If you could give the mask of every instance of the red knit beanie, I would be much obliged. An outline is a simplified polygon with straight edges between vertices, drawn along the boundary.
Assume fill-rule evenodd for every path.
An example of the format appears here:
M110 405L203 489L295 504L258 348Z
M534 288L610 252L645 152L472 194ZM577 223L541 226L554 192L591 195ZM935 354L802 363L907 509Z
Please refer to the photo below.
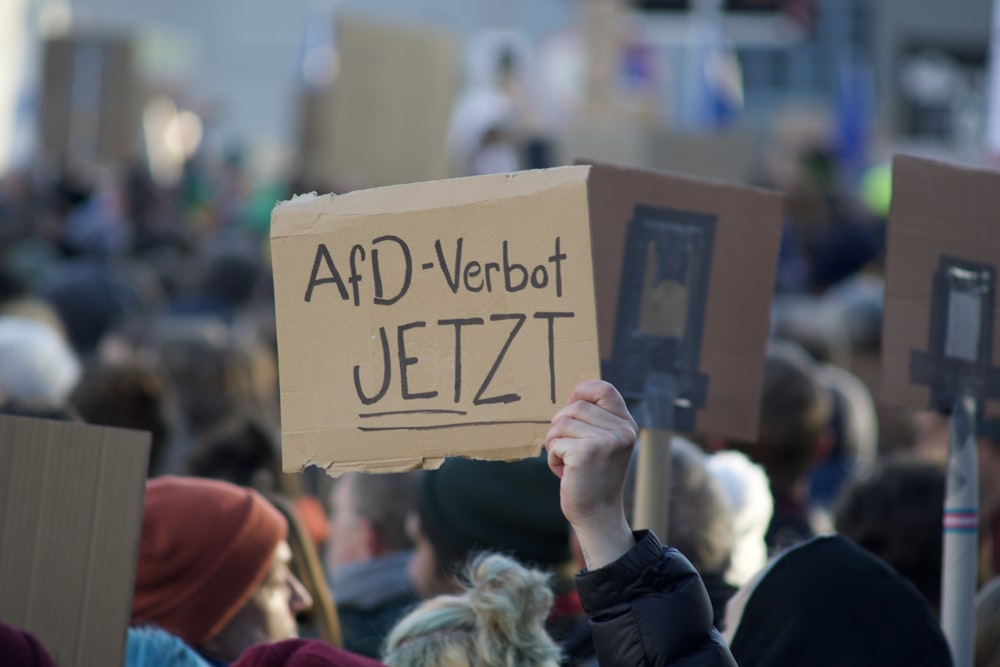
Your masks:
M231 667L386 667L381 662L337 648L315 639L293 639L253 647L244 652Z
M278 545L287 536L287 524L283 516L256 491L219 481L168 476L147 481L140 548L132 613L132 623L152 623L196 647L219 632L243 606L265 578Z

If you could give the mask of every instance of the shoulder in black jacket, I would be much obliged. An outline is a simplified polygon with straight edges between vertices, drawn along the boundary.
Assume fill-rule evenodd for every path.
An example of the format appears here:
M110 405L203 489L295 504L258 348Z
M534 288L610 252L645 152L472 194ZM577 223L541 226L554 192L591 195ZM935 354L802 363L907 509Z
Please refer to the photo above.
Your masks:
M713 626L713 610L705 588L694 567L675 549L662 546L656 536L648 531L637 531L635 535L637 545L615 562L594 571L585 571L576 577L581 601L589 617L599 662L602 667L676 666L681 667L736 667L735 661L721 636Z

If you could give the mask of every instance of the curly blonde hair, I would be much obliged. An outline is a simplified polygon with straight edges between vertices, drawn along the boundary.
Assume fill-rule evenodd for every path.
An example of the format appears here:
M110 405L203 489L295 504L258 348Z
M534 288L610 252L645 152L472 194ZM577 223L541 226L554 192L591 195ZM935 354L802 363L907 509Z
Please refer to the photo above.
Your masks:
M390 667L557 667L560 655L559 649L543 627L553 602L547 575L537 570L528 569L509 557L496 554L482 554L474 558L467 569L462 594L442 595L424 602L398 622L387 638L383 661Z

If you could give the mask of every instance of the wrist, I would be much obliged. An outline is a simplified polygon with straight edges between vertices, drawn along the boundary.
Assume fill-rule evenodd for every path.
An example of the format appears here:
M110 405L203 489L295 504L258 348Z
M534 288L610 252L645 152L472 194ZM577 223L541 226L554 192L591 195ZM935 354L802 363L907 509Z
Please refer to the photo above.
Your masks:
M614 515L595 517L585 522L575 522L573 526L588 570L592 571L613 563L628 552L636 543L623 511Z

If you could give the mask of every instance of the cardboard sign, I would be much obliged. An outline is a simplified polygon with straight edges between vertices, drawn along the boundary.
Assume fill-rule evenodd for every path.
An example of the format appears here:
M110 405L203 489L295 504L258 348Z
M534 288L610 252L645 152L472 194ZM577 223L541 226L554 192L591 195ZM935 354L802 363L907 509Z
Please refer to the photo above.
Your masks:
M124 37L95 34L75 34L51 39L45 43L40 122L42 152L46 158L56 161L71 157L117 162L132 160L139 155L140 103L137 79L130 41Z
M641 425L684 432L707 434L752 441L757 435L763 367L782 221L782 198L777 193L592 162L589 197L595 255L594 268L603 375L629 399L646 403L635 412Z
M995 350L1000 349L996 276L1000 252L996 211L1000 209L1000 173L900 155L893 162L893 193L887 235L886 285L882 349L883 365L881 399L892 406L949 411L959 380L972 381L989 417L1000 417L1000 369Z
M150 437L148 433L0 415L0 620L36 634L60 667L124 664L126 632L129 622L137 559Z
M451 175L445 150L449 115L459 87L461 70L459 43L452 34L437 29L369 18L340 15L337 21L337 47L340 58L340 70L335 84L329 92L329 106L320 103L318 107L328 109L326 123L307 128L303 153L317 169L308 174L334 182L339 178L374 186L380 186L444 178Z
M284 469L295 472L311 462L335 473L351 470L392 471L437 466L445 456L458 454L482 459L514 459L537 454L551 417L578 381L599 377L588 204L588 167L563 168L430 182L360 191L340 196L302 197L280 205L273 211L271 232L277 317Z

